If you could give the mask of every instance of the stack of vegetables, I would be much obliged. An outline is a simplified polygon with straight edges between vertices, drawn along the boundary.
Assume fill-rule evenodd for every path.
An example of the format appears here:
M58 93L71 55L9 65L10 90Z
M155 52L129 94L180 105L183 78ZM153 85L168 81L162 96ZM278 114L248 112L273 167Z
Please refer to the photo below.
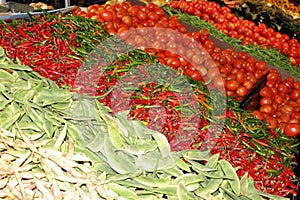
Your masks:
M275 50L258 49L261 47L246 46L240 41L236 42L242 47L250 52L265 52L268 60L258 61L248 54L230 49L222 49L216 46L209 36L211 33L224 35L215 29L189 33L176 17L166 17L164 11L152 3L145 6L134 6L127 2L115 5L94 5L88 8L87 13L79 9L74 10L75 15L57 16L48 15L27 20L17 20L1 22L0 42L7 56L28 66L42 75L54 81L61 87L71 89L75 92L96 97L97 101L89 102L74 104L70 101L70 95L77 99L82 97L58 88L50 80L38 77L43 80L32 89L40 89L42 84L57 88L57 92L41 91L31 91L31 79L37 75L22 68L22 77L28 77L28 83L13 84L12 94L19 87L28 93L20 92L18 98L28 96L30 104L20 105L30 117L23 122L26 126L22 129L19 121L25 113L9 105L16 96L2 104L9 109L5 113L10 116L4 131L8 138L13 134L18 134L30 148L29 152L36 153L37 146L32 145L24 135L26 129L33 133L43 131L28 139L50 139L51 148L72 154L83 151L90 159L84 158L87 166L100 172L98 179L106 186L89 185L87 180L79 179L71 183L82 183L73 189L77 195L84 195L86 191L102 193L104 199L119 194L144 198L152 195L159 199L169 197L185 199L192 198L215 199L241 198L260 199L259 195L272 199L281 199L270 194L285 196L295 196L297 191L297 182L293 169L296 165L295 156L299 144L297 138L287 137L299 135L299 128L292 127L290 135L287 127L296 126L299 119L299 99L297 95L299 81L291 79L290 86L285 94L283 101L293 109L285 126L279 122L273 111L268 111L272 103L266 103L264 109L252 113L239 109L239 103L263 76L267 75L268 87L272 81L278 84L282 81L287 86L276 69L268 70L266 61L275 63L273 53L283 59L278 66L299 74L297 67L290 65L288 59ZM148 41L145 27L167 28L166 35L155 35ZM107 64L104 68L95 67L87 55L95 48L101 63ZM208 68L212 63L202 57L203 52L195 45L200 43L216 64L216 68ZM234 169L244 185L247 183L266 193L258 192L250 187L240 188ZM114 57L109 57L107 52L117 52L118 48L125 49L133 46L126 52L121 52ZM131 28L139 28L133 38L125 34ZM96 48L99 43L110 41L107 46L115 49ZM107 110L98 101L111 109L117 123L107 114ZM54 171L58 175L69 172L69 168L64 168L57 163L63 169ZM176 41L176 36L180 32L188 41ZM286 43L293 47L299 44L286 38ZM96 113L88 113L89 107L97 105ZM175 155L177 166L167 160ZM210 81L210 77L215 77L220 72L219 81ZM85 133L91 122L96 128ZM17 66L7 69L6 76L16 68L20 70ZM168 74L161 70L165 65L169 65ZM27 121L35 122L38 128L33 128ZM189 130L184 122L194 122ZM120 43L113 35L117 35L125 41ZM213 157L208 158L204 151L209 150ZM165 163L154 162L156 158L164 159ZM234 168L228 171L229 165L223 159L227 160ZM20 186L20 194L24 195L25 188ZM127 121L127 117L144 122ZM274 98L261 92L262 97ZM28 153L27 157L42 155ZM167 153L166 148L178 153ZM173 15L174 10L165 9ZM213 126L223 122L224 126ZM222 85L227 90L222 93ZM181 98L191 96L191 100ZM87 112L87 116L78 115ZM151 129L145 129L144 123ZM138 135L144 131L147 135ZM79 166L73 162L73 168ZM47 107L48 112L41 111ZM171 146L167 148L166 140ZM142 168L142 172L138 170L138 166ZM58 109L57 114L52 109ZM96 135L102 131L103 135ZM146 177L138 178L142 174ZM17 112L21 115L11 114Z

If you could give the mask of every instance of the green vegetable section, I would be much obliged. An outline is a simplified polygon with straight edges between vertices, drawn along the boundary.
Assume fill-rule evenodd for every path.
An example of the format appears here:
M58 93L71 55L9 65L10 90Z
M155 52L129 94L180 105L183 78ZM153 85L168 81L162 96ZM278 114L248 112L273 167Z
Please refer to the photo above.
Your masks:
M60 198L90 199L95 198L116 199L120 198L129 199L238 199L263 199L264 195L274 200L283 198L259 192L255 189L253 180L244 175L240 180L234 168L226 160L220 159L218 154L211 156L209 151L189 150L175 153L170 151L170 147L165 137L160 133L146 128L141 121L128 121L126 112L120 113L114 118L109 114L109 110L97 101L87 97L74 94L59 88L51 81L42 77L25 66L13 63L4 59L3 49L1 48L0 78L1 86L1 136L0 140L1 154L1 197L8 199L41 198L53 199ZM87 128L93 125L93 129Z
M249 53L251 55L272 65L296 77L300 78L300 72L296 67L291 65L288 57L280 53L280 51L272 48L265 49L260 47L261 46L246 44L248 45L242 45L242 40L231 37L220 31L214 26L208 22L199 18L198 16L193 16L183 12L179 10L176 10L170 7L166 6L162 8L166 11L165 12L173 16L177 16L181 20L186 23L191 25L194 27L201 29L207 29L211 35L219 39L240 49L245 52Z

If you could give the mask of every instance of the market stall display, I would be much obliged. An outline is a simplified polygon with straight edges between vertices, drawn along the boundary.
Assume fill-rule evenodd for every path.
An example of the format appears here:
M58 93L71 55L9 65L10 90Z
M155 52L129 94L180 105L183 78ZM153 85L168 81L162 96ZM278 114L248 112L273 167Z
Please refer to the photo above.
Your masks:
M164 190L157 189L159 183L147 185L143 178L133 178L134 182L120 181L110 186L115 193L106 193L106 197L124 192L133 196L151 193L155 193L157 198L162 198L166 195L184 199L188 197L205 199L209 197L241 198L248 195L261 195L268 199L281 199L270 194L294 197L298 191L297 180L293 171L296 166L295 156L298 152L299 118L299 70L278 51L268 48L258 50L269 55L261 61L247 53L217 46L221 42L212 36L226 35L206 23L203 27L210 28L191 32L179 19L186 17L198 28L202 28L200 20L166 7L163 8L171 15L175 14L179 17L165 16L164 10L153 4L143 5L133 5L128 2L115 5L91 5L86 11L76 8L72 14L53 15L49 14L24 20L9 20L1 22L0 43L6 55L14 60L26 65L43 76L52 80L61 87L70 89L74 92L97 97L98 109L103 110L102 104L107 105L122 124L127 117L144 122L137 122L140 130L152 132L154 141L169 142L171 149L187 162L177 161L181 172L176 168L168 168L156 178L168 180L165 184L172 184ZM248 112L240 108L240 103L262 78L266 78L266 85L260 92L260 111ZM105 48L99 48L99 44L115 36L119 36L124 42L113 41L121 47L134 47L131 51L110 57ZM98 47L99 60L106 60L105 70L99 74L99 68L93 68L87 56ZM203 162L195 162L194 158L204 154L200 152L207 149L215 156L209 159L221 160L215 165L219 171L205 167L210 167L205 158ZM215 172L204 178L204 184L198 181L188 184L177 180L179 173L184 177L196 176L201 176L202 170ZM161 72L161 66L169 66L174 80L161 76L159 80L142 78L156 76ZM85 156L103 156L110 150L90 146ZM254 188L241 192L234 171L237 175L263 193L257 192ZM145 27L166 28L165 35L154 32L150 40L145 33ZM201 44L217 66L211 70L209 61L202 58L203 52L197 48L196 43ZM260 47L247 46L243 41L232 40L231 44L238 44L236 47L254 52ZM126 167L117 165L106 156L111 169L104 167L108 171L127 171ZM186 106L183 99L188 93L184 93L187 88L193 93L194 105ZM88 133L82 138L71 138L82 148L87 147L88 135L93 133ZM190 120L195 118L194 133L189 129L181 129L184 125L185 117ZM227 106L223 113L213 113L215 107L222 106L224 94ZM283 77L280 70L268 68L269 63L295 76ZM298 43L283 36L287 45L297 50ZM38 127L47 128L43 134L52 135L53 128L49 123ZM125 149L130 158L124 162L134 166L135 155ZM176 41L176 33L186 36L187 41ZM119 135L122 131L115 133L109 133L110 139L124 137ZM221 73L220 82L212 81L211 77L215 78L217 71ZM215 123L224 120L224 126L217 128L210 124ZM127 129L126 133L131 133L130 123L126 122L122 127ZM121 146L116 145L115 141L111 141L114 151L120 151ZM112 120L108 114L100 117L107 123ZM229 168L229 164L236 168L231 168L231 173L219 169L223 167ZM67 109L72 103L63 103L59 109ZM133 38L125 34L138 28ZM151 187L151 191L139 193L140 189L146 190L145 186ZM121 86L120 81L125 80L132 85ZM84 187L77 189L78 194L84 194ZM274 99L278 91L285 95ZM69 100L59 95L51 100L60 99ZM274 60L274 55L280 57L281 63ZM12 109L5 102L3 109ZM37 114L42 108L33 107ZM164 116L156 106L165 110ZM37 118L42 124L44 116ZM30 98L41 99L28 94ZM159 131L161 135L156 134L152 131ZM9 137L11 130L5 133ZM187 3L179 0L178 4ZM211 3L211 8L218 7ZM119 115L127 110L126 115ZM225 179L216 178L224 175ZM81 73L80 81L76 80ZM162 150L159 144L156 149ZM174 8L176 3L170 3ZM136 79L136 74L142 77ZM42 99L42 105L47 105ZM61 132L64 126L60 125ZM195 6L196 1L190 5ZM194 149L184 153L188 149Z

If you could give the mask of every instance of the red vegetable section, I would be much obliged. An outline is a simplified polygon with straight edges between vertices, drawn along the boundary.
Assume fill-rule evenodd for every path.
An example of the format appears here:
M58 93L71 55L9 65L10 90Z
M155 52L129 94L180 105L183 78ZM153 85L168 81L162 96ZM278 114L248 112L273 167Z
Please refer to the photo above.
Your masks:
M189 33L176 17L166 17L163 10L151 3L146 6L134 6L127 2L114 5L95 5L88 7L88 13L77 8L71 17L50 19L46 18L40 18L36 21L7 22L0 24L0 43L5 49L7 55L14 59L18 59L43 75L55 81L61 86L71 86L77 92L97 96L102 103L108 106L115 112L130 109L129 118L142 120L150 128L159 131L166 136L174 150L189 149L203 149L210 148L213 153L220 153L220 158L224 158L231 162L235 167L240 167L237 174L242 175L246 173L254 179L256 187L271 194L278 194L282 196L295 195L297 190L297 184L293 170L295 163L294 152L299 143L294 139L299 133L299 87L299 83L289 79L283 80L275 69L268 70L265 62L257 61L246 53L239 53L229 49L223 50L215 45L213 41L209 39L209 34L207 30ZM108 61L105 70L83 66L79 69L84 57L104 39L108 37L102 28L103 26L111 37L116 36L124 40L127 44L140 49L122 55L116 59ZM243 110L239 109L239 103L265 74L267 77L267 85L260 92L260 98L261 109L253 112L256 118ZM148 78L152 72L158 77L164 71L155 71L155 65L167 65L173 74L161 84L155 79ZM171 77L187 79L190 91L169 87L168 83L173 83ZM85 19L78 16L94 19L89 21L90 27L81 28ZM129 69L135 69L139 76L126 76L133 71ZM217 106L225 112L213 113ZM91 30L87 38L82 29ZM148 31L146 27L155 27L155 32ZM179 32L184 40L177 40ZM213 126L218 123L222 123L223 127ZM121 82L128 85L118 87ZM207 5L206 10L215 8ZM77 80L79 71L81 79ZM136 34L125 34L132 31ZM176 85L184 85L181 81ZM158 31L165 27L165 31ZM189 106L185 106L188 99ZM264 119L267 123L257 119ZM276 130L280 127L282 132Z
M167 4L175 9L179 9L183 11L188 14L198 16L202 19L207 21L214 25L216 28L231 37L241 39L244 45L251 44L258 45L264 48L269 48L271 47L278 50L283 54L289 57L290 63L299 69L300 69L300 42L296 39L290 39L288 35L275 32L273 28L268 28L263 22L257 26L254 22L247 20L239 20L237 16L234 15L228 7L220 7L220 5L214 2L199 0L191 1L181 0L179 1L173 1Z

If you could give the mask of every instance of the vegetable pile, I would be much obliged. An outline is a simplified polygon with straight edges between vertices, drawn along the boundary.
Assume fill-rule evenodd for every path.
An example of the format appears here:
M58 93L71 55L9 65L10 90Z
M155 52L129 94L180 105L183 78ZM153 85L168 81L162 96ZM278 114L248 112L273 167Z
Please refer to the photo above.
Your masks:
M0 48L1 67L0 71L1 87L1 118L10 111L17 111L21 114L9 121L2 122L0 131L1 135L0 144L1 148L0 157L1 166L0 197L7 199L63 199L67 198L86 199L183 199L226 199L230 198L241 199L261 199L265 197L276 200L285 199L280 197L261 192L255 189L253 180L245 175L239 180L235 170L227 160L220 159L218 154L211 156L209 151L188 150L175 153L170 151L170 147L166 139L162 134L146 128L142 122L128 120L126 113L120 113L115 117L109 116L109 109L93 99L71 93L56 86L54 82L42 77L27 67L7 61L3 56L3 49ZM94 132L87 128L92 122L94 126ZM46 114L51 121L45 120ZM53 99L61 100L54 103ZM77 98L70 98L73 94Z
M69 122L78 129L68 134L76 142L90 150L87 154L93 157L93 162L101 157L100 167L104 171L109 171L107 165L101 163L114 162L112 166L114 173L134 169L119 165L110 153L117 151L129 166L134 166L140 156L132 153L131 147L135 149L140 141L144 149L140 151L146 154L155 147L155 153L148 157L147 167L154 163L152 159L157 157L157 149L161 150L160 145L156 146L150 139L168 141L172 149L178 151L193 149L191 155L199 153L197 149L204 150L211 149L211 153L216 155L215 159L227 159L236 169L239 177L251 177L254 181L254 186L261 191L282 196L296 195L297 183L293 170L295 166L295 156L299 143L297 139L287 137L288 131L281 127L283 131L278 130L280 122L274 123L269 119L274 113L267 113L270 106L256 114L257 118L239 108L239 103L252 88L266 75L270 85L270 80L280 85L282 78L275 69L268 70L265 62L257 60L245 53L217 47L211 39L207 30L189 33L176 16L166 17L164 11L152 3L145 6L134 6L127 2L115 5L94 5L88 8L87 14L78 8L74 11L74 15L58 16L48 15L23 21L2 21L1 43L9 44L7 36L14 37L13 44L4 47L6 55L27 65L44 76L52 79L61 87L72 87L72 91L96 97L97 101L92 103L97 105L95 121L91 120L88 103L77 102L73 107L73 116L62 116L63 122L59 129L52 128L43 119L57 124L57 118L46 116L39 106L30 109L43 116L36 118L40 129L45 127L49 138L55 129L59 133L63 131L64 123ZM213 170L205 168L214 175L206 178L213 182L215 189L210 188L208 193L214 196L220 195L233 198L248 194L239 192L237 188L233 189L227 176L222 168L223 161L217 161ZM127 193L132 192L132 187L146 190L152 188L151 193L159 193L158 198L162 198L166 195L174 196L197 195L206 198L213 198L196 192L200 188L205 188L206 184L199 182L188 184L185 189L181 190L183 182L176 186L172 185L161 192L152 185L141 186L135 182L128 183L129 190L113 185ZM97 135L98 129L84 133L88 126L87 121L98 126L100 130L106 129L112 118L107 115L98 117L98 110L105 110L99 102L108 106L117 120L121 131L113 132ZM295 81L285 94L282 104L287 105L287 102L293 107L287 122L293 126L297 124L299 99L295 91L299 82ZM127 117L142 121L152 130L147 129L148 137L134 135L135 140L122 137L133 130L128 123L123 123ZM187 166L181 169L182 173L197 172L198 177L200 172L193 169L194 158L185 157L189 154L178 153L176 157L183 158ZM51 23L44 29L50 32L46 38L43 31L35 37L26 32L37 25ZM49 102L55 108L54 99L68 100L57 94L44 99L40 97L34 100L46 107ZM178 175L173 174L169 177L152 171L149 175L156 178L166 178L168 187ZM96 66L101 63L106 65L95 67L93 62L86 56L94 49L97 54ZM62 49L62 54L57 56L50 52L47 56L43 48ZM99 48L98 44L112 38L113 43L108 45L111 49ZM35 63L33 58L26 60L28 52L36 56L39 62ZM118 52L119 48L129 50L110 57L111 52ZM27 51L22 50L22 44L30 40ZM134 122L138 129L145 129L141 122ZM126 184L125 179L133 177L128 175L117 184ZM277 102L276 112L284 112ZM268 59L272 60L272 54L268 51L262 50L263 53L268 52ZM179 33L187 40L176 40ZM72 108L70 104L64 103L58 106ZM60 61L64 58L70 61L67 65ZM297 136L300 131L294 131L290 136ZM156 27L154 32L144 27ZM213 60L206 59L203 54L209 55ZM287 60L283 60L282 65L289 69L286 64ZM169 66L165 72L161 70L165 65ZM253 52L258 49L247 46ZM205 158L200 164L207 165ZM78 114L88 112L86 117ZM217 127L213 124L223 124L224 126ZM213 81L211 77L218 77L217 81ZM128 34L128 31L135 31L135 34ZM124 40L119 46L118 39ZM59 38L59 48L55 42ZM145 143L137 139L147 139ZM275 73L278 79L271 78ZM26 31L21 34L20 27ZM83 29L94 30L89 33ZM36 115L30 120L34 123ZM119 151L120 146L127 148ZM83 18L76 15L92 18L92 19ZM52 60L45 59L53 55ZM22 90L29 84L23 84ZM231 188L234 192L225 192ZM157 130L164 135L157 135ZM65 115L59 111L58 116ZM47 62L52 62L50 68ZM42 137L46 134L37 134ZM101 147L108 146L106 150ZM281 55L279 51L275 55ZM295 66L292 70L298 70ZM9 109L7 113L14 111ZM37 38L39 43L35 44Z
M167 9L172 14L177 16L182 20L198 28L207 28L206 25L210 24L210 33L214 36L243 50L250 53L260 59L264 60L273 65L287 71L292 72L291 70L293 70L293 75L299 77L299 70L294 70L292 66L299 69L300 59L299 52L300 42L296 39L290 39L288 35L276 32L271 28L267 28L266 24L262 23L255 25L255 23L249 20L238 19L238 17L232 13L228 7L220 7L220 5L214 2L204 1L195 1L191 2L183 0L179 1L173 1L168 4L171 7L177 10L182 10L185 14ZM276 60L277 64L267 56L273 56L280 53L287 56L288 61L285 56L279 56L280 60ZM249 47L256 47L255 51ZM225 34L220 34L216 29L220 31ZM188 15L198 16L199 18L190 16ZM268 52L261 49L268 49ZM206 21L210 23L202 23ZM263 50L263 54L259 53Z

